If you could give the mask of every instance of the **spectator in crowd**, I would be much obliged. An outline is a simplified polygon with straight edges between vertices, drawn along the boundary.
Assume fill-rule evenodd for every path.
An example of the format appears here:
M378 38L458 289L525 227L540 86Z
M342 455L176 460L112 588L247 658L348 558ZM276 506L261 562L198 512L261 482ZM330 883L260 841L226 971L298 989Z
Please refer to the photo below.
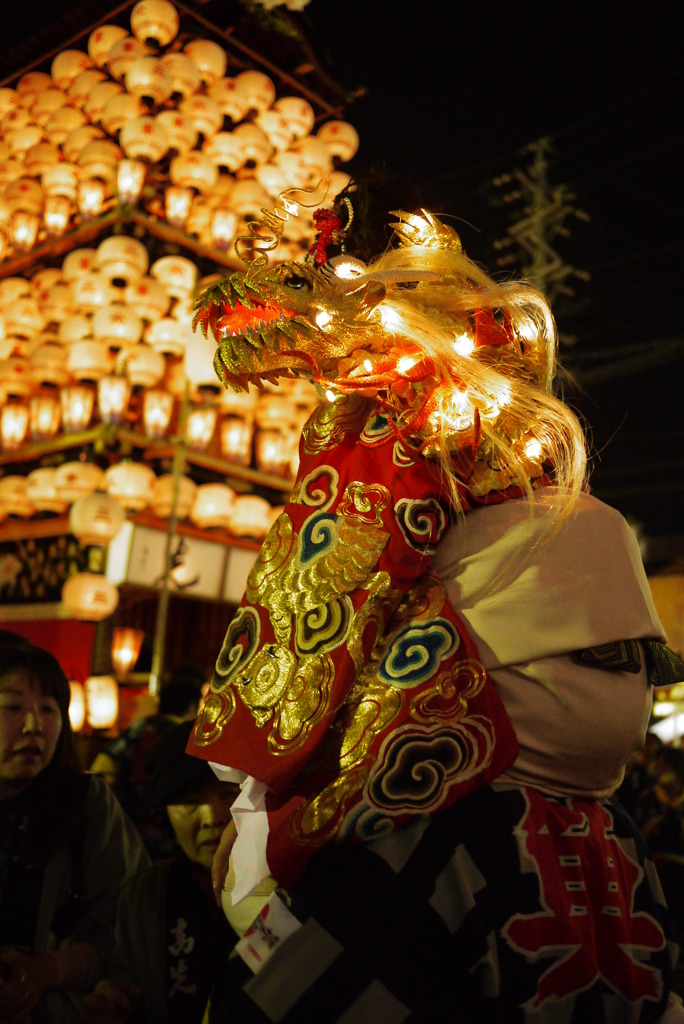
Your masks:
M70 694L68 680L56 659L46 651L26 643L7 643L0 648L0 951L0 1020L5 1024L67 1024L77 1019L79 993L90 991L101 974L112 943L117 898L124 881L149 862L144 847L111 791L100 779L83 774L78 766L68 713Z
M143 764L145 756L163 733L174 724L195 718L201 698L201 688L205 680L205 673L195 665L184 663L177 667L166 684L161 687L158 711L134 722L117 737L107 742L93 762L91 771L101 776L112 786L119 801L139 831L150 857L155 861L176 855L180 851L163 808L150 806L147 793L149 778Z
M144 1021L153 1024L200 1024L214 979L226 960L235 937L216 905L211 885L211 864L222 832L230 818L229 808L239 792L239 786L218 781L207 764L184 753L192 726L189 722L170 727L145 756L145 767L150 773L149 799L165 809L182 852L175 859L154 864L129 881L119 900L115 947L108 966L108 980L100 982L95 992L84 1000L80 1024L113 1024L125 1021Z
M626 765L624 779L615 796L632 817L636 819L637 809L637 804L642 794L653 786L657 778L656 765L657 758L664 745L658 736L652 732L648 732L643 747L633 755Z

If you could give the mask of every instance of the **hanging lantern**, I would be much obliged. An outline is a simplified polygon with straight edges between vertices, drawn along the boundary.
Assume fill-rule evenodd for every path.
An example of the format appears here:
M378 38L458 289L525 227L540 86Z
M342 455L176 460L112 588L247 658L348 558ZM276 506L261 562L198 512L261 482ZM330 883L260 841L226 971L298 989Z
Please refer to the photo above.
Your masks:
M131 11L130 22L133 33L138 40L147 44L152 43L160 47L166 46L172 42L179 30L179 16L173 4L167 0L140 0Z
M344 162L351 160L358 150L359 142L358 134L351 124L340 120L326 122L319 130L316 137L325 144L333 156Z
M73 680L69 680L70 698L68 713L72 731L79 732L85 723L86 711L85 693L84 688L80 682Z
M198 69L202 80L207 87L211 87L216 81L224 76L227 66L227 55L221 46L207 39L192 39L184 48L184 53L191 58Z
M72 49L66 49L57 54L51 65L51 76L57 87L65 92L78 74L92 66L92 62L89 56L83 51Z
M117 285L130 285L148 272L149 258L146 248L137 240L128 236L110 236L100 243L97 249L97 264L100 271L107 280Z
M171 52L162 56L161 61L169 70L173 79L172 95L186 97L194 94L200 88L201 80L199 70L192 60L185 54Z
M31 397L29 404L29 434L33 441L48 440L54 437L58 431L61 417L60 402L58 394L53 392L45 391Z
M106 546L116 537L126 518L125 512L120 503L105 491L96 491L91 494L78 500L72 504L69 515L69 530L84 545Z
M55 477L55 486L59 497L68 502L72 503L98 489L104 489L104 471L90 462L72 461L61 465L57 469Z
M198 487L195 499L190 515L191 521L202 529L217 527L227 528L230 521L235 495L232 489L224 484L205 484Z
M84 684L86 707L86 715L88 724L94 729L110 729L116 724L118 716L119 698L118 686L113 676L92 676L87 679Z
M98 179L90 178L80 182L78 189L78 204L79 210L83 218L87 219L99 216L102 212L107 189L105 183Z
M160 439L165 437L168 432L174 405L174 397L171 393L158 389L150 389L145 391L143 399L143 420L145 435L150 438Z
M40 221L37 214L22 210L18 210L12 216L10 224L10 238L15 251L19 253L28 252L34 247L37 237Z
M192 189L188 187L174 186L168 186L165 191L165 209L166 217L169 223L176 227L183 228L188 218L192 201L194 194Z
M124 420L130 395L130 384L125 377L117 375L109 375L98 381L98 410L100 418L106 424L118 424Z
M146 344L141 344L126 352L124 357L125 363L125 370L132 387L153 388L163 378L166 367L163 355Z
M127 157L134 159L145 159L155 163L161 159L168 150L168 137L164 128L156 119L148 116L139 116L127 122L121 129L119 137L123 149Z
M213 211L211 218L211 233L213 245L217 248L224 251L229 249L235 237L237 231L238 221L236 213L231 210L218 208Z
M117 189L120 202L128 204L133 204L137 202L141 194L145 178L146 165L138 160L127 159L119 161L117 172Z
M254 430L253 424L250 420L232 416L223 418L220 424L220 446L222 455L229 461L238 465L248 466L251 462L252 452L252 441Z
M62 515L66 510L69 504L58 495L56 484L56 469L49 467L40 467L27 475L26 497L34 506L38 512L52 512Z
M71 214L72 205L70 200L64 196L53 195L46 197L45 205L43 215L43 220L47 234L52 237L58 237L65 233L68 226Z
M105 485L107 490L124 508L136 512L142 511L149 505L152 499L155 475L152 469L144 464L130 461L124 461L109 467L105 472Z
M91 421L93 411L95 394L92 387L80 384L63 387L60 391L61 417L63 430L67 433L79 432L87 429Z
M123 681L134 668L139 656L144 637L144 631L126 627L116 627L113 632L111 651L112 664L118 680Z
M182 356L185 350L187 330L182 322L172 317L166 317L149 325L145 335L146 342L154 349L163 355L176 356Z
M249 537L259 540L266 536L275 517L272 508L266 500L256 495L237 495L234 501L228 523L228 529L234 536L243 537Z
M21 447L27 434L29 421L29 411L28 406L21 402L15 401L9 401L0 408L0 443L4 451L15 450Z
M158 58L151 56L138 58L132 63L125 75L125 84L127 92L138 97L151 106L160 106L170 97L173 90L173 76L167 66Z
M67 367L72 376L79 381L97 381L111 371L112 359L110 354L99 342L92 340L82 340L71 344L67 358Z
M186 440L189 447L196 451L205 451L209 446L215 430L217 418L217 409L212 406L204 406L191 409L188 414L186 424Z
M129 35L126 29L117 25L105 24L97 27L89 36L87 47L89 56L96 67L101 67L105 65L110 50L115 43Z
M165 474L155 479L151 507L155 514L161 518L170 519L172 510L174 487L174 478L172 474ZM197 486L189 477L181 476L179 482L177 509L178 517L183 519L188 517L192 509L196 496Z
M65 583L62 589L62 601L70 613L76 618L83 621L94 622L101 621L111 615L117 606L119 598L118 590L106 577L98 573L82 572L70 577Z
M257 112L263 112L270 108L274 101L276 93L273 81L265 74L256 70L248 70L238 74L235 79L247 97L248 108Z
M163 286L167 294L175 298L185 298L193 292L197 276L197 267L189 260L180 256L165 256L155 261L150 268L150 275Z
M11 475L0 478L0 517L12 515L27 519L32 516L36 510L34 505L27 496L27 478L17 475Z
M52 165L44 170L41 179L45 196L62 196L76 203L78 192L78 186L81 176L81 171L78 165L66 162L61 162Z
M263 472L278 475L285 475L289 473L292 450L292 441L289 433L272 430L259 430L256 435L255 448L255 455L258 468Z

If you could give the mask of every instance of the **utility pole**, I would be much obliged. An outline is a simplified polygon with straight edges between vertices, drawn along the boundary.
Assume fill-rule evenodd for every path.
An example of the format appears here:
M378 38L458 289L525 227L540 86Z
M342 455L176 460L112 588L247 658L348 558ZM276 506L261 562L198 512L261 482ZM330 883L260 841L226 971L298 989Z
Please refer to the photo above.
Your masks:
M574 296L572 279L589 280L589 273L564 260L555 247L556 237L569 237L570 231L565 222L571 217L588 222L589 215L575 206L576 196L564 185L553 185L549 182L547 154L551 151L551 140L544 136L522 151L532 157L527 167L515 169L494 179L494 186L506 189L502 197L505 204L523 202L522 208L508 229L505 237L494 242L494 248L502 254L496 260L501 267L517 263L528 280L544 294L552 305L559 295Z

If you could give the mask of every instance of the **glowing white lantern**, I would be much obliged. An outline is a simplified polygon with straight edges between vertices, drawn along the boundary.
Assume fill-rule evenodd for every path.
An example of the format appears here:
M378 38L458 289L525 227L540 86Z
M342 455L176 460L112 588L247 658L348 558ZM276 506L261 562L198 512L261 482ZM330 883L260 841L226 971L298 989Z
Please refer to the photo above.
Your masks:
M164 110L156 116L156 120L162 127L166 134L168 147L168 151L173 155L183 155L192 150L198 140L198 133L191 121L176 110Z
M122 148L128 157L156 162L161 159L168 149L168 137L164 128L155 118L147 116L134 118L122 127L119 136Z
M44 511L62 514L66 511L68 504L57 492L56 481L56 469L51 467L40 467L27 475L26 497L34 506L37 511Z
M90 676L84 683L87 723L94 729L110 729L117 723L119 702L119 694L117 682L113 676Z
M86 712L85 693L84 688L80 682L73 680L69 680L70 698L68 713L72 731L79 732L85 723Z
M198 487L193 507L190 516L191 520L202 529L206 529L214 527L228 527L230 521L235 495L232 489L224 484L205 484Z
M161 58L162 62L168 69L172 77L172 83L173 93L185 97L193 95L200 87L201 81L199 70L193 61L186 54L178 53L166 53Z
M105 482L108 493L115 498L123 507L132 511L141 511L149 505L152 499L155 479L154 471L144 464L130 461L124 461L110 467L105 471Z
M95 573L83 572L70 577L65 583L62 589L62 601L70 613L76 618L83 621L94 622L103 620L113 613L117 606L119 597L117 588L103 575Z
M234 78L221 78L212 85L208 91L210 96L215 100L223 114L230 119L233 123L237 123L243 119L248 110L248 100L245 90Z
M92 545L105 546L111 542L118 533L126 518L125 512L118 500L107 492L97 491L72 503L69 515L69 527L72 534L82 543L87 546Z
M273 520L273 509L266 500L256 495L238 495L234 500L233 506L227 527L233 535L241 537L251 537L258 540L266 536Z
M14 515L23 518L29 518L37 510L27 496L27 478L17 475L10 475L0 478L0 516Z
M264 73L254 70L248 70L237 75L236 79L246 96L249 108L258 112L262 112L270 108L276 96L274 82Z
M72 461L57 467L55 478L55 486L59 497L70 503L74 502L98 489L104 489L104 471L91 463L76 461Z
M94 65L101 67L105 65L110 50L115 43L129 35L126 29L118 25L107 24L99 26L90 34L87 45L88 53Z
M122 80L134 61L150 53L149 48L142 42L127 35L120 38L112 44L107 54L105 62L108 71L116 80Z
M92 66L91 58L84 51L67 49L60 52L54 59L51 66L51 75L53 80L58 88L66 91L78 74Z
M130 285L148 272L149 259L146 247L136 239L126 236L111 236L100 243L97 249L97 263L100 271L106 279L118 285Z
M156 478L154 485L151 507L155 514L161 518L169 519L172 511L174 484L174 477L169 473ZM183 519L188 517L193 507L197 490L197 486L189 477L181 476L179 482L177 509L178 517Z
M128 92L133 95L137 96L153 105L161 105L171 95L173 88L173 77L167 66L159 58L149 56L140 58L132 63L125 75L125 85Z
M337 120L328 122L321 127L317 133L317 138L325 143L332 155L345 163L353 158L358 150L359 142L359 135L350 123Z
M177 35L179 27L179 16L173 4L167 0L141 0L133 8L130 18L131 28L136 38L145 44L153 43L160 47L167 46Z
M205 85L210 88L216 81L224 76L227 66L227 55L221 46L207 39L192 39L184 48L184 52L195 64Z

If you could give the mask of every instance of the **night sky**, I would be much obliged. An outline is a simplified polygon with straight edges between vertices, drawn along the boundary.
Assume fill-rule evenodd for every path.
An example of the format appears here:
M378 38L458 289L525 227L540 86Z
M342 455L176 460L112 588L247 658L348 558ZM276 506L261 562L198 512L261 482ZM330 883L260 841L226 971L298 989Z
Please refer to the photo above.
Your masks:
M596 494L638 522L662 553L668 535L680 533L684 428L679 413L682 355L679 303L683 230L677 131L681 97L678 8L673 2L648 4L634 17L623 3L575 4L405 2L370 0L314 0L300 13L289 16L310 44L321 69L342 87L337 100L364 93L346 104L346 116L362 137L358 157L343 169L357 173L382 160L392 173L413 180L430 209L452 216L470 256L501 273L519 270L519 251L506 250L514 259L502 272L494 245L522 215L523 200L503 201L509 189L493 186L494 179L530 168L530 144L547 137L549 187L565 187L570 206L589 215L588 221L570 214L562 223L571 234L554 238L553 245L563 261L590 275L590 280L570 279L574 293L554 299L563 362L576 376L585 393L566 389L566 396L590 424L595 452L593 482ZM28 62L27 26L55 45L74 32L73 12L83 5L27 0L12 5L3 3L5 51L2 73L9 76ZM244 7L226 0L211 0L196 9L222 26L243 19ZM281 67L296 67L295 47L270 38ZM80 26L114 5L89 0Z

